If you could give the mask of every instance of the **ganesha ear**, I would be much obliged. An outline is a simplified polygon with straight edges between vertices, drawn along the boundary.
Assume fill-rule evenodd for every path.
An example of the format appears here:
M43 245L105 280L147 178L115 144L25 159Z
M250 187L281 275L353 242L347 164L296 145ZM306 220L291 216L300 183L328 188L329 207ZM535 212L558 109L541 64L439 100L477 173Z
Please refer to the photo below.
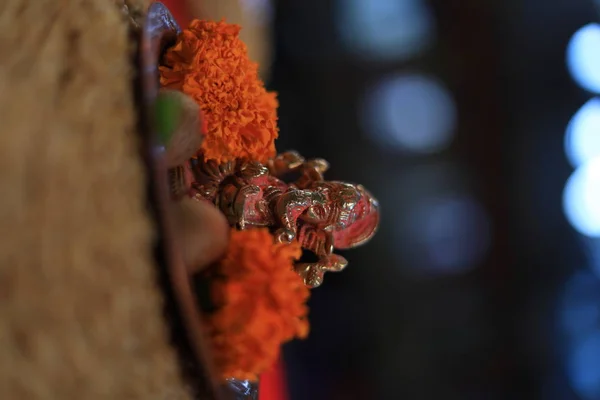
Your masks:
M368 241L374 236L377 230L379 223L380 218L379 213L378 206L371 210L370 214L363 219L356 227L356 232L359 232L355 237L351 237L351 242L353 243L353 247L356 247L366 243Z
M357 232L362 232L355 238L355 247L363 244L370 240L375 234L379 226L380 218L380 208L378 200L362 185L358 185L358 189L361 194L367 201L367 208L366 206L367 214L363 220L363 230L358 229Z
M334 242L334 246L336 249L343 250L358 247L368 242L376 233L380 219L378 209L373 209L373 211L361 219L353 223L342 231L333 231Z
M344 229L333 233L334 237L334 246L338 249L347 249L357 247L366 243L374 236L377 231L380 219L380 209L378 201L360 184L355 186L364 202L361 201L358 206L359 213L355 222L351 224Z

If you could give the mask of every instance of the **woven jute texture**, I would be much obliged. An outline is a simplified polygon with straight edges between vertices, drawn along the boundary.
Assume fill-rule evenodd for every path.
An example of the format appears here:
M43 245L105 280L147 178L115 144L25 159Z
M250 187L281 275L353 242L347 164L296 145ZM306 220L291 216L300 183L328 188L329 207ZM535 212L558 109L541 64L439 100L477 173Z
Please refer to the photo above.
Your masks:
M188 398L180 378L175 354L168 342L168 330L162 315L162 297L156 283L155 268L151 253L152 225L144 206L144 173L136 142L126 22L112 0L1 0L0 7L0 255L0 399L150 399L171 400Z

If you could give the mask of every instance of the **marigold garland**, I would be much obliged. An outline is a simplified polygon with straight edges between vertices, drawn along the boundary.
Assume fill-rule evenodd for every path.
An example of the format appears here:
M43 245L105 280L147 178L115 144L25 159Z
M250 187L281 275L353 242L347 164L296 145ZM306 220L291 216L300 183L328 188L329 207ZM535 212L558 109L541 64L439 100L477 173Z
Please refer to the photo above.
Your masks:
M205 160L214 160L220 163L240 158L264 162L275 155L275 147L274 142L278 135L277 118L276 112L278 105L275 94L267 92L258 76L258 65L249 60L246 46L239 38L240 27L222 22L215 22L195 20L179 37L176 44L166 52L161 68L161 86L182 91L197 101L206 120L207 128L205 139L201 147L201 152Z
M277 358L282 344L296 337L305 338L310 327L306 318L308 310L305 303L309 296L309 290L298 275L294 272L292 263L300 257L301 249L298 243L290 244L275 244L272 236L267 229L258 228L242 231L232 230L228 252L225 257L216 267L211 284L211 297L217 310L207 318L213 347L215 362L221 377L254 380L258 379L258 375L273 365Z

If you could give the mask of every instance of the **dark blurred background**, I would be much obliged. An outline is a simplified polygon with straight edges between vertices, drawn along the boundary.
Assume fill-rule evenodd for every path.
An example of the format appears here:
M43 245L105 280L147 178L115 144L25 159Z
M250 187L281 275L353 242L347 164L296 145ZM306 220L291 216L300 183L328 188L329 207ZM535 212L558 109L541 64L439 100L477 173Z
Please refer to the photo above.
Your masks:
M381 202L383 217L379 234L367 246L344 253L351 265L341 274L329 274L310 300L312 331L308 340L290 344L284 349L293 400L352 399L536 399L553 400L600 399L600 278L600 226L600 98L600 26L594 0L461 0L245 0L245 7L269 19L272 26L273 62L267 85L279 92L281 137L278 149L297 149L307 157L325 157L332 165L328 179L362 182Z

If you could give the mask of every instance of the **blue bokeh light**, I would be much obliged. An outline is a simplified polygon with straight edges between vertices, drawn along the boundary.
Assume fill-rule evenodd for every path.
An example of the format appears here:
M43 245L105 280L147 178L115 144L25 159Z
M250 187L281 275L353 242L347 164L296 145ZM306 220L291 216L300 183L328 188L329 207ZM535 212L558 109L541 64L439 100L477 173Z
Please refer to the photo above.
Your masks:
M449 145L453 137L457 121L457 114L455 102L446 88L436 79L421 74L407 74L394 76L379 82L367 93L366 102L363 112L364 129L370 136L385 149L394 149L410 153L427 154L439 152Z
M593 92L600 93L600 50L600 24L592 23L583 27L576 32L571 39L567 48L567 64L572 76L579 85L588 90Z
M600 238L581 237L583 243L586 251L586 255L590 265L591 270L592 270L600 280ZM600 287L598 291L600 297ZM598 302L600 305L600 299L599 297Z
M577 113L572 118L567 128L565 139L565 151L570 162L575 167L582 165L596 157L600 156L600 98L593 98L583 105Z
M422 0L337 0L338 9L336 14L339 18L337 26L343 41L349 50L363 58L381 60L403 60L414 56L427 49L433 41L434 31L434 23L429 10Z
M600 237L600 158L596 158L577 169L569 179L566 184L563 195L563 202L564 210L569 221L574 228L580 233L589 237Z
M427 197L422 199L410 209L406 222L401 229L402 238L400 251L417 274L456 274L469 270L482 260L490 245L491 233L489 217L479 202L467 195L452 195Z
M575 344L569 357L568 368L568 373L573 388L584 400L596 400L600 399L600 330L596 330L580 340Z
M562 333L569 342L586 337L600 327L600 282L597 277L588 270L583 270L572 276L567 282L562 296L559 314L560 329Z

